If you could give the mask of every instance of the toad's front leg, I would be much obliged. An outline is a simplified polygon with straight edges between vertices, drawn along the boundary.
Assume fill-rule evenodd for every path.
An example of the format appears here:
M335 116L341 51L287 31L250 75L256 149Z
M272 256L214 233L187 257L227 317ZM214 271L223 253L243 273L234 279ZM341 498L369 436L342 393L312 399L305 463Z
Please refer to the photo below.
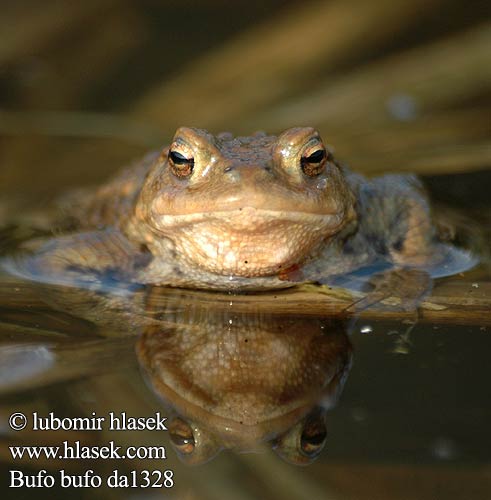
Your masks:
M51 284L102 289L122 288L133 282L133 278L138 269L148 264L152 257L148 252L141 251L126 238L123 234L116 230L86 232L57 237L44 242L36 242L34 252L7 258L2 261L2 267L11 274L34 281Z
M368 293L365 298L353 304L352 309L361 310L391 297L399 300L400 304L399 308L407 311L416 310L419 305L432 291L433 277L446 276L467 270L477 264L477 259L468 252L457 248L450 244L440 241L440 234L431 214L429 203L418 180L412 176L388 175L375 180L364 191L367 221L365 223L366 239L378 241L381 252L392 267L382 272L372 275L367 283Z

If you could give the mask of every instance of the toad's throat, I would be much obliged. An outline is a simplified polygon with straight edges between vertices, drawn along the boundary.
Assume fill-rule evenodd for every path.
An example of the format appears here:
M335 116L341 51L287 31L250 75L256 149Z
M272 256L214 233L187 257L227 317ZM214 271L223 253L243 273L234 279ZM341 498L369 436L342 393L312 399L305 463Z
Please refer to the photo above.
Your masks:
M248 212L247 217L227 216L212 214L198 214L194 217L186 216L186 223L168 225L164 223L159 229L174 242L177 253L189 264L215 274L246 277L267 276L276 275L286 268L304 262L314 251L321 241L335 233L343 226L343 218L337 215L317 215L298 212L280 217L277 212L273 218L270 214Z

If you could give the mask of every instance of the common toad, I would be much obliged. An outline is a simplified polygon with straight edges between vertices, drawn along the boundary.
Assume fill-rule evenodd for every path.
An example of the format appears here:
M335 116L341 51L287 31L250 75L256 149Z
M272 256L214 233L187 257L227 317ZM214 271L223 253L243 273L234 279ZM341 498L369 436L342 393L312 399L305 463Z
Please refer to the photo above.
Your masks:
M440 241L431 219L428 202L417 179L410 175L388 175L370 181L339 164L314 128L291 128L277 136L259 133L246 137L235 137L226 132L215 136L203 130L183 127L177 130L170 146L126 170L95 192L78 197L70 206L68 215L76 221L75 232L43 241L31 255L9 262L8 270L28 278L46 282L81 285L85 283L110 281L214 289L258 290L290 287L300 282L322 282L377 262L391 266L423 269L433 276L451 274L469 267L475 262L470 255Z

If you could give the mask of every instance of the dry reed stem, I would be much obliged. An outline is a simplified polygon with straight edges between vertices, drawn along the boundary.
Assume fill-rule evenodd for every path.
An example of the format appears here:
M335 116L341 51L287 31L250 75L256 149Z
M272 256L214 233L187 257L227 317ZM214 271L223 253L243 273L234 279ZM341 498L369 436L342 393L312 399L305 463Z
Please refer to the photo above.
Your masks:
M439 0L426 1L382 0L375 2L367 2L363 0L337 0L330 2L306 2L289 9L240 35L215 51L206 54L170 81L166 81L145 96L135 107L135 116L160 125L168 133L181 124L196 125L214 128L228 126L232 123L239 123L244 116L276 101L299 87L305 88L309 73L315 74L318 70L327 71L350 56L389 39L394 34L440 4Z

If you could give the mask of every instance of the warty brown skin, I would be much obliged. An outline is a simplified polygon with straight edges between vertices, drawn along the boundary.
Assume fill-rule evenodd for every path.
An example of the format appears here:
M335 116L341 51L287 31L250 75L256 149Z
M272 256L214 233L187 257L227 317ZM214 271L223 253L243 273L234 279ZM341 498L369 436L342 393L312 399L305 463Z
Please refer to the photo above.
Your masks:
M79 197L70 209L72 218L78 221L76 233L52 239L42 245L34 255L17 264L15 272L31 279L77 285L94 281L103 281L108 272L111 280L138 283L214 289L256 290L282 288L309 281L326 282L330 277L349 272L380 259L394 265L434 269L444 258L447 247L438 243L426 199L417 180L413 176L389 175L369 181L339 165L314 128L290 128L277 137L260 133L245 137L234 137L226 132L215 136L203 130L183 127L178 129L171 144L160 153L148 155L142 162L125 171L91 195Z

